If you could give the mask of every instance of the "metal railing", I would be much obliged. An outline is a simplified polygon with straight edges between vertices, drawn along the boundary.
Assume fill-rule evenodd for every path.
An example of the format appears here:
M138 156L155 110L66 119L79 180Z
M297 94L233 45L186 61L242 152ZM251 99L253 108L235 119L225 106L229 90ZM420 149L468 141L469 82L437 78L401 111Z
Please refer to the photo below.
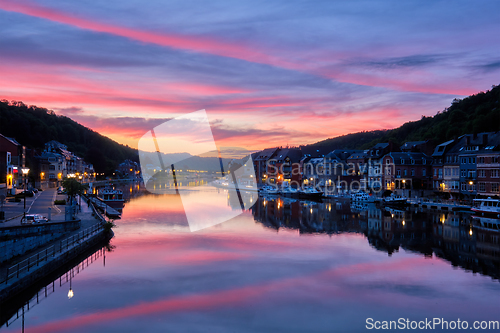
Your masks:
M23 307L19 308L13 316L6 321L6 327L8 327L14 323L17 320L21 318L24 312L23 310L24 306L27 312L28 311L35 306L39 304L42 300L46 298L52 294L56 292L56 281L59 280L59 287L66 285L69 281L81 272L83 272L84 268L88 267L98 259L102 256L105 256L106 249L103 247L96 251L86 258L80 261L80 262L65 273L61 275L50 283L43 287L25 303Z
M38 267L41 263L48 262L50 258L55 258L58 254L60 255L68 252L78 245L79 245L104 229L104 223L99 223L97 224L85 229L78 233L60 241L59 243L51 246L33 255L14 265L7 268L4 280L0 282L6 284L13 279L18 278L24 274L30 272L34 267Z

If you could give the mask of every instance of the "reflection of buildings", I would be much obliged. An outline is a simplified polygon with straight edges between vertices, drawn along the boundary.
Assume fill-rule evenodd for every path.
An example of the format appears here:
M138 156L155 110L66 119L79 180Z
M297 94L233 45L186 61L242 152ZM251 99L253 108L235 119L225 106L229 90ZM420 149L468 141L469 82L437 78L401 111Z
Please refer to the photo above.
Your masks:
M385 209L372 205L366 205L366 207L350 206L348 201L340 203L334 201L321 203L302 201L278 197L278 198L261 198L252 209L255 220L267 227L278 230L283 228L288 229L296 229L302 234L314 233L319 234L323 233L330 234L350 232L363 234L367 237L369 244L378 250L386 252L390 255L400 248L427 256L436 256L449 261L452 265L500 279L500 230L489 228L479 228L472 225L472 219L468 213L445 213L432 211Z
M261 198L252 208L252 210L255 220L270 228L278 230L281 228L290 229L297 229L301 233L325 233L329 234L349 232L363 233L366 228L366 221L360 219L360 213L352 213L349 207L348 201L338 205L334 202L325 202L321 203L309 201L302 201L294 199L280 197L271 199Z

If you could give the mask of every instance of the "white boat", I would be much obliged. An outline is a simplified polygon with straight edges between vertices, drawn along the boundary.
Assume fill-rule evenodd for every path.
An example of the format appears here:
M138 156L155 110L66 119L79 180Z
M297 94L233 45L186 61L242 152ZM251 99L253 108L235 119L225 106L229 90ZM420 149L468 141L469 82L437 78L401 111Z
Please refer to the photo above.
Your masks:
M123 207L124 202L123 193L121 190L108 188L103 188L105 189L100 189L98 192L97 198L111 207Z
M299 191L296 189L290 186L286 186L282 188L281 193L284 196L297 196L299 195Z
M484 199L474 199L473 202L473 206L471 210L484 216L485 215L500 217L500 200L498 199L493 199L489 197L490 198Z
M259 193L260 193L264 195L275 195L279 194L279 191L277 186L265 185L264 186L263 185L259 191Z
M298 191L299 195L300 198L304 198L306 199L311 198L309 199L319 198L323 197L323 192L320 191L313 187L304 187Z
M361 192L357 192L351 195L351 200L356 202L358 201L372 203L380 201L373 195L363 192L359 191Z
M387 205L394 205L398 206L403 205L407 205L408 203L408 199L405 197L398 195L390 194L392 195L383 199L383 203Z

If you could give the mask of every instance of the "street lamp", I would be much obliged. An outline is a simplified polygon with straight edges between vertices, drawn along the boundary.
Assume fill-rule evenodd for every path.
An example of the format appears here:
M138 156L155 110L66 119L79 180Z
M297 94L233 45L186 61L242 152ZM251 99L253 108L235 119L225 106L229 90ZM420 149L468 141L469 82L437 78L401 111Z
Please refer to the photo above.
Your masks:
M22 168L23 177L25 178L24 181L24 210L23 217L25 220L26 216L26 207L27 183L27 174L29 173L30 169L28 168Z

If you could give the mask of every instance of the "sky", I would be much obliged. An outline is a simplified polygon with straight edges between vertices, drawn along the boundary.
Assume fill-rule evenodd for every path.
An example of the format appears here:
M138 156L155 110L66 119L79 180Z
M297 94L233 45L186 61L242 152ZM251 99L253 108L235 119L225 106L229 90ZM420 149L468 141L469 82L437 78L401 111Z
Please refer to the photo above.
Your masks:
M174 117L206 109L217 146L236 146L254 150L273 146L305 144L353 132L395 128L406 122L433 115L449 106L452 100L487 90L500 83L500 24L498 19L500 1L211 1L190 0L152 1L126 0L118 1L0 0L0 99L14 100L51 109L121 143L137 148L140 138L149 130Z

